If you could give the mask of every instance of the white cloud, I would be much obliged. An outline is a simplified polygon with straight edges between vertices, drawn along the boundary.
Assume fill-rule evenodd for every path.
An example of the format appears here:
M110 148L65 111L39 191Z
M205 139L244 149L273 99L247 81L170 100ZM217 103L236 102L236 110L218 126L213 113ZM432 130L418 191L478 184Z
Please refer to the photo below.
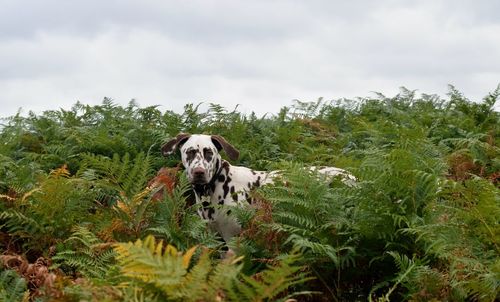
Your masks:
M448 84L453 84L472 99L479 99L495 88L500 81L500 40L496 38L500 25L492 12L495 6L489 2L474 2L433 1L405 2L388 0L381 2L366 1L334 2L257 1L251 2L227 1L195 1L173 2L155 1L87 2L33 1L9 1L0 5L0 28L8 29L0 33L0 117L14 114L19 107L29 110L68 108L78 100L90 104L99 103L105 95L124 105L134 97L142 106L159 104L165 109L181 110L185 103L205 101L220 103L230 108L240 103L245 111L276 112L294 99L309 100L364 96L375 90L393 96L401 85L427 93L445 94Z

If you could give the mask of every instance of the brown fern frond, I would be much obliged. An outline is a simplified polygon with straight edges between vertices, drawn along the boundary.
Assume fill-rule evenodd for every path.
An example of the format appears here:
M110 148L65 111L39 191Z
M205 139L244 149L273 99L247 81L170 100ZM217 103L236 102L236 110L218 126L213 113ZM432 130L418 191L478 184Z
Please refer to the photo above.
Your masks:
M156 201L163 200L165 194L171 195L175 187L178 183L178 172L180 168L178 167L171 168L167 167L162 167L157 173L155 177L148 182L148 188L155 189L161 189L154 194L152 199Z
M49 296L54 298L61 297L62 293L57 289L55 284L57 277L55 273L49 271L49 267L51 264L51 260L41 257L40 257L33 263L29 263L27 259L22 256L17 254L11 255L0 255L0 261L5 268L14 270L21 276L26 279L30 292L32 297Z

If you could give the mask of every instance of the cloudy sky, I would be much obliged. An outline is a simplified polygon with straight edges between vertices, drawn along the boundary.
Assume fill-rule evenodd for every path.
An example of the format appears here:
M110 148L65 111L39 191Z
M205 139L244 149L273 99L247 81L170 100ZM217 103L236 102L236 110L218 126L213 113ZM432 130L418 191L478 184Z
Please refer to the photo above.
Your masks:
M125 105L133 98L142 106L158 104L162 110L170 109L181 111L185 103L214 102L231 108L238 104L246 111L277 112L280 107L291 104L293 99L312 101L320 97L331 99L371 96L374 90L391 96L402 86L424 93L446 95L448 84L453 84L472 100L479 100L500 84L500 1L393 1L389 0L375 1L222 1L200 0L172 1L32 0L0 0L0 116L11 116L22 106L24 112L63 108L69 109L77 100L89 104L99 104L105 96Z

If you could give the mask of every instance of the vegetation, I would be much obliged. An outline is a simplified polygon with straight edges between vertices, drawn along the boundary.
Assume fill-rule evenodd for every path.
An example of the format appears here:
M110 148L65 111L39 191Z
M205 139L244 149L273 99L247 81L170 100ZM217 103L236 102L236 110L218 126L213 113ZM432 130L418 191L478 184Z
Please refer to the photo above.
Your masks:
M306 102L297 102L274 115L247 115L212 104L204 112L194 105L186 105L183 113L162 112L156 106L140 108L133 101L125 108L106 99L97 107L78 103L71 108L5 118L0 130L0 301L293 301L493 301L500 299L500 145L500 113L493 108L500 95L500 87L479 102L470 102L452 86L445 99L404 89L394 97L379 95L371 99ZM188 184L178 164L180 156L162 157L159 146L179 132L220 134L242 152L237 164L263 170L281 169L283 181L253 192L254 202L250 207L230 211L243 225L242 234L226 244L238 254L225 253L227 247L197 215ZM303 166L339 166L350 171L359 179L352 188L335 179L331 184L305 172Z

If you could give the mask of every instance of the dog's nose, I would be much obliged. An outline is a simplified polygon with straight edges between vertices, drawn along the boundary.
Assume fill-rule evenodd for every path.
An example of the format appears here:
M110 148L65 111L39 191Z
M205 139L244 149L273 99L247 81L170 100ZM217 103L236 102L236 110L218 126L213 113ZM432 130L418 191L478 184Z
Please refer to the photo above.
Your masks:
M202 167L198 167L193 169L193 176L199 178L203 177L205 174L205 169L201 168Z

